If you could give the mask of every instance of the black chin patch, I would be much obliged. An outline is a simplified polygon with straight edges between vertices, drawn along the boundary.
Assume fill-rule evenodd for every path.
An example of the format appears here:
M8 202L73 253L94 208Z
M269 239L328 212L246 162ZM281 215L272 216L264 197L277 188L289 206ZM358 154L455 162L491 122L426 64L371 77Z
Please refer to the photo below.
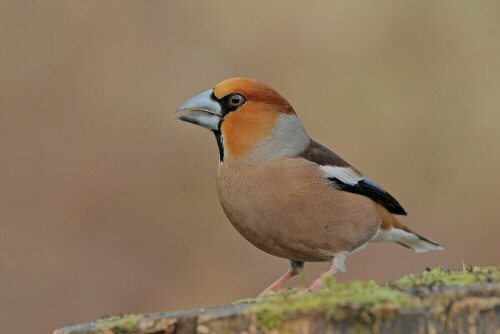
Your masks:
M219 153L220 161L222 162L224 158L224 150L222 140L222 135L220 129L220 124L218 130L213 130L217 143L219 151Z

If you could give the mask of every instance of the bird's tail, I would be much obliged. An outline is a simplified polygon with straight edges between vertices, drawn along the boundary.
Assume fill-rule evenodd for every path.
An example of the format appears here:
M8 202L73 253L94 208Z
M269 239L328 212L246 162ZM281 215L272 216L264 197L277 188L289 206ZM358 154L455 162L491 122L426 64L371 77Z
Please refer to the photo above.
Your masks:
M397 243L418 253L425 252L429 250L440 250L444 249L444 247L435 242L434 242L414 233L410 233L406 232L410 235L404 238L402 237L400 241L396 241Z
M386 210L382 214L382 224L379 232L372 241L393 241L418 253L425 252L429 250L441 250L445 248L437 243L423 237L412 231L404 225L393 215Z

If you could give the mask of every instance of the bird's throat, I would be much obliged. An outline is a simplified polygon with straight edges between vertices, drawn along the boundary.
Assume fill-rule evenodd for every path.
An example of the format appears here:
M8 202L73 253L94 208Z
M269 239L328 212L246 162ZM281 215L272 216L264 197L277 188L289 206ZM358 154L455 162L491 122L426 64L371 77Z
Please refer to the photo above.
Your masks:
M220 162L222 162L224 159L224 150L222 138L222 134L220 130L220 129L218 130L213 130L217 143L219 151Z

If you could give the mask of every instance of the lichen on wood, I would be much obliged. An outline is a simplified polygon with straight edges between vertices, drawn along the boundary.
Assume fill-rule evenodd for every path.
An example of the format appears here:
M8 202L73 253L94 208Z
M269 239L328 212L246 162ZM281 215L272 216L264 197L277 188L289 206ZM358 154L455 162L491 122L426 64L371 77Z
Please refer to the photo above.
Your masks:
M297 294L297 290L275 293L270 293L252 300L245 300L254 304L248 311L255 314L259 325L269 328L273 328L287 318L306 312L316 311L324 313L327 321L339 321L349 317L356 322L358 326L368 325L379 322L385 318L393 316L404 306L408 310L421 308L429 304L425 299L416 297L409 291L418 288L424 288L431 289L439 287L470 286L479 284L500 282L500 267L473 267L465 264L463 270L453 270L437 268L433 270L427 270L420 275L408 275L395 282L390 282L382 286L377 285L374 281L364 282L353 281L338 285L332 277L325 277L325 285L323 289L315 293Z
M373 322L374 314L383 317L392 317L395 311L411 302L412 297L404 292L394 290L388 287L377 285L374 281L364 282L354 281L342 284L338 284L333 277L325 277L325 283L324 288L317 292L300 294L295 290L267 294L256 299L254 305L249 308L248 312L256 314L258 324L272 329L284 319L306 312L315 311L324 313L325 319L339 321L348 317L355 318L360 323L366 324Z
M461 270L454 270L437 268L432 270L426 270L422 275L408 275L402 278L397 281L388 283L390 287L407 288L430 287L472 286L473 285L489 283L500 283L500 267L491 266L479 267L475 267L464 264L464 268Z
M217 308L112 317L56 330L54 334L77 334L154 333L158 334L183 333L234 333L238 332L253 333L312 333L316 332L347 333L387 333L394 332L415 333L464 332L487 333L500 333L500 267L473 267L464 265L462 270L435 269L426 271L420 275L410 275L384 285L377 285L373 281L365 282L354 281L340 284L331 278L326 279L325 288L315 293L298 294L299 289L267 294L261 297L243 300L232 305Z

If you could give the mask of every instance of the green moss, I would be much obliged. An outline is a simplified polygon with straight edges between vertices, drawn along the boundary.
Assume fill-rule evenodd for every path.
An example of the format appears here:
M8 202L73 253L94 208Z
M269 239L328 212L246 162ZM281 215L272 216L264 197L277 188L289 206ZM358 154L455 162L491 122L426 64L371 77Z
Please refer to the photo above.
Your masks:
M389 316L398 308L407 304L411 300L410 296L402 292L393 290L388 287L376 285L374 281L364 282L353 281L339 285L332 277L326 277L324 288L317 292L302 294L297 294L297 290L277 293L269 293L256 299L256 304L249 308L249 312L254 313L257 318L258 324L270 328L277 326L285 319L308 311L323 312L328 319L340 320L349 317L353 317L365 324L371 323L375 314L380 317ZM375 308L388 311L376 312Z
M97 334L102 333L106 333L110 331L114 333L132 333L138 330L139 326L139 321L143 319L145 315L128 314L130 315L116 316L98 320L95 327L94 332Z
M254 299L247 299L234 303L255 303L249 308L249 312L255 314L258 325L273 328L277 326L285 319L312 311L317 314L321 312L325 314L328 319L341 320L348 317L354 320L354 324L361 330L378 326L385 319L392 316L402 307L424 307L425 303L402 290L415 287L448 286L469 286L477 284L500 282L500 267L473 267L464 265L463 270L436 269L427 271L420 275L408 275L395 282L390 282L381 287L372 281L366 282L353 281L342 284L338 284L332 277L325 277L325 287L317 292L302 294L297 294L298 290L292 290L275 293L269 293Z
M256 303L257 299L258 298L245 298L247 299L242 299L232 303L232 305L247 304L249 304Z
M496 283L500 282L500 267L489 266L483 267L473 267L465 264L463 270L457 270L441 269L439 268L427 271L420 275L409 275L404 277L397 281L387 284L391 287L405 289L415 287L433 287L468 286L487 283Z
M281 324L285 319L311 312L317 315L323 314L328 320L337 320L350 319L357 332L370 332L377 328L384 320L395 315L400 308L419 308L431 303L425 295L422 299L414 296L407 290L416 287L434 287L467 286L479 284L500 282L500 267L474 267L465 265L462 270L435 269L426 271L420 275L409 275L397 281L380 286L371 281L367 282L352 281L340 284L330 277L325 277L324 288L317 292L302 294L297 294L298 290L291 290L276 293L272 292L260 297L241 300L233 304L252 303L247 311L256 316L257 324L269 328L273 328ZM117 317L112 317L96 321L94 333L132 333L138 331L140 322L146 316L133 314Z

